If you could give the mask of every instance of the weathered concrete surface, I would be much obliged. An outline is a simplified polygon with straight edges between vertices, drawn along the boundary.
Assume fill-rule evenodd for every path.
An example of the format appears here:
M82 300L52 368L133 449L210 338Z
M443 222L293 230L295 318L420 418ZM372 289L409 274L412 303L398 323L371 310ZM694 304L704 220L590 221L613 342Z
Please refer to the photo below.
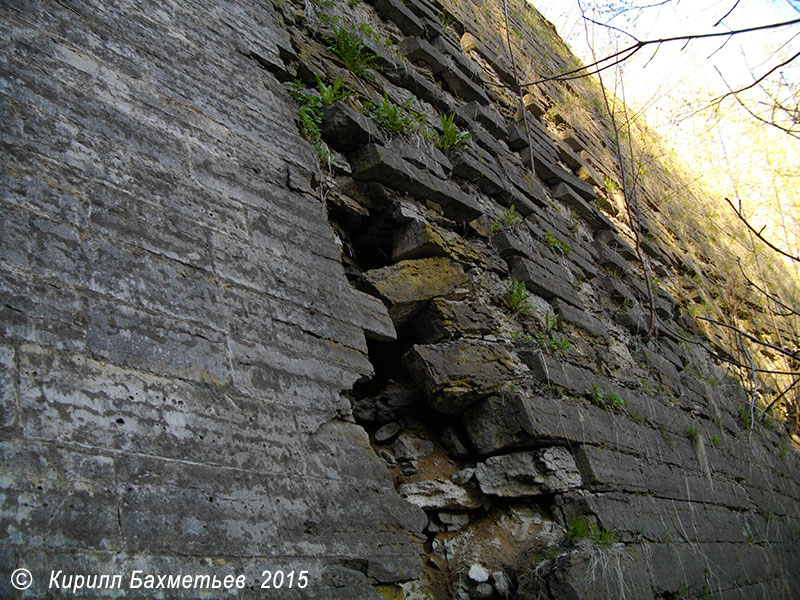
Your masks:
M0 290L4 307L0 357L2 361L2 596L9 597L8 573L26 566L36 578L29 597L44 597L49 569L126 576L135 568L151 573L244 574L249 588L258 588L264 569L308 570L310 597L375 598L371 583L416 578L420 567L417 534L426 522L420 511L399 497L361 427L341 420L350 410L340 393L371 372L363 329L384 340L395 336L385 309L349 287L322 205L310 191L317 158L291 125L296 113L284 87L250 55L277 71L293 50L270 2L141 3L124 7L88 1L68 5L48 2L5 3L2 8L2 234ZM153 591L137 590L128 597L152 597Z

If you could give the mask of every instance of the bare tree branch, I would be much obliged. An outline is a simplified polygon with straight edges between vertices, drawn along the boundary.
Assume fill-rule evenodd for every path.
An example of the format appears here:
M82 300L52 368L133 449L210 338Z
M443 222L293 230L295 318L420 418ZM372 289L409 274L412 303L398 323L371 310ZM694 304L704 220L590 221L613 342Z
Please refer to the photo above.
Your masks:
M630 33L622 32L637 41L631 45L582 67L564 72L554 76L544 78L529 82L514 84L506 84L487 81L483 83L500 87L514 88L541 84L550 81L564 81L588 76L612 67L630 58L644 47L655 44L660 44L677 41L689 42L693 40L729 36L784 27L800 23L800 19L728 31L668 37L648 40L639 40ZM618 28L606 24L598 23L599 25L620 31ZM606 66L599 66L610 61ZM595 70L587 71L596 66Z
M800 378L796 378L794 381L777 396L773 400L762 412L761 417L762 422L767 414L780 399L800 382Z
M726 197L725 200L731 207L737 216L747 227L753 233L763 242L772 249L780 254L789 258L800 263L800 257L792 255L779 248L763 237L762 233L754 228L743 215L741 211L741 206L738 210L729 198Z
M663 320L659 319L659 328L676 338L686 343L701 346L714 358L727 363L738 368L745 369L749 369L750 367L731 358L714 351L712 347L701 341L691 339L686 337L675 331L665 324ZM770 369L754 368L755 373L763 373L773 375L779 375L800 376L800 371L788 371L776 369Z
M605 23L600 22L584 15L581 15L583 19L592 23L611 30L616 31L632 39L637 43L641 42L635 36L618 27Z
M714 28L720 25L722 21L730 15L736 8L739 4L741 0L736 0L736 1L732 7L714 24Z
M788 59L777 65L765 73L750 84L736 90L730 91L712 100L712 103L718 103L731 95L737 95L740 93L757 86L761 82L774 72L782 67L786 66L792 62L800 56L800 51Z
M749 107L745 104L737 94L733 92L731 88L717 68L718 73L738 104L752 117L758 121L770 126L774 127L792 137L800 140L800 135L794 130L786 127L776 122L774 112L776 105L789 114L791 119L791 112L778 104L772 106L773 112L773 116L771 120L766 119L756 113ZM708 108L713 106L718 103L713 102L705 108ZM697 112L705 109L699 109Z
M800 356L799 352L791 352L781 347L762 340L752 335L747 333L735 326L707 317L697 316L696 318L730 329L736 332L740 335L758 344L772 349L781 354L788 356L789 358L797 360Z

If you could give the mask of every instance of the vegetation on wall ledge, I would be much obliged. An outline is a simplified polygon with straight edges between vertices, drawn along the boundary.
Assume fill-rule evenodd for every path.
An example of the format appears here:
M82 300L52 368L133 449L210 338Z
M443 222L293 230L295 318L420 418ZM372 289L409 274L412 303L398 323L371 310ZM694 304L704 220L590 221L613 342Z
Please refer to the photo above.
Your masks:
M297 80L287 84L290 94L298 105L299 129L302 137L311 143L317 154L319 165L324 168L329 168L331 159L330 150L321 137L322 113L323 108L348 97L351 93L343 89L343 79L337 78L331 85L327 85L317 76L317 87L313 90L306 89L301 81Z

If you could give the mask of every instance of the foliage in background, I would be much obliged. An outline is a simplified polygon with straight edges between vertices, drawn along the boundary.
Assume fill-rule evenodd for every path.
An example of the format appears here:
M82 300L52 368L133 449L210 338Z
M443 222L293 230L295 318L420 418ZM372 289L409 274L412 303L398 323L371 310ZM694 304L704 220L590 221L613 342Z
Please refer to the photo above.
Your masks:
M629 109L624 102L624 88L608 89L611 109L618 120L619 145L631 148L627 178L615 172L600 172L608 194L629 184L637 195L642 238L657 239L677 256L681 266L659 274L659 287L676 298L702 308L695 318L702 338L672 330L672 334L703 346L721 361L732 359L727 370L738 376L750 391L751 412L760 419L765 407L776 399L795 432L800 434L800 366L797 355L793 359L746 337L743 345L739 331L793 352L800 335L800 305L800 264L787 265L739 221L722 198L742 199L746 215L758 229L769 222L776 242L796 255L800 249L800 184L797 140L778 139L775 131L767 133L749 117L739 112L740 127L715 126L718 115L732 109L737 100L730 96L727 105L717 103L708 122L670 148L646 122L642 112ZM614 138L600 85L594 77L578 77L568 82L543 82L534 87L553 101L542 118L553 130L569 123L606 144L593 147L595 165L615 164ZM521 81L533 81L561 73L579 65L548 22L525 0L509 0L512 50L520 59ZM487 7L474 15L480 27L496 31L495 50L507 52L501 7ZM709 105L708 95L689 106L686 102L663 114L669 116L697 111L697 103ZM706 144L691 155L691 163L703 169L693 170L674 151L684 152L700 139ZM615 222L623 237L632 240L635 234L623 212ZM512 89L499 91L508 112L516 110L517 100ZM755 200L772 200L772 208L756 209ZM762 159L754 160L743 148L756 148ZM713 173L721 185L715 188L705 181ZM759 188L749 187L758 179L765 184ZM774 98L782 90L766 88ZM773 215L779 215L783 223L776 223ZM612 71L608 84L616 79Z

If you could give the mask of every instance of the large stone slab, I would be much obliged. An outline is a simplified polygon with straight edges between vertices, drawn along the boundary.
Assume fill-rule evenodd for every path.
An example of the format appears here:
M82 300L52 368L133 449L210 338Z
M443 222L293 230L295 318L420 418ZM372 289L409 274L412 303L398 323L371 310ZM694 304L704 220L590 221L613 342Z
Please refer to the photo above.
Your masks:
M460 41L462 47L466 53L474 51L484 58L493 68L498 75L501 81L512 86L517 85L519 82L505 56L499 55L487 46L480 40L485 36L467 31L463 35Z
M565 447L551 447L532 451L514 453L491 457L476 466L475 475L482 492L487 495L505 497L521 497L566 491L581 486L581 477L572 454Z
M320 129L324 139L331 146L344 151L353 150L370 142L385 143L385 135L368 117L342 102L338 102L322 110L323 121Z
M403 362L416 382L423 388L429 401L434 408L444 413L459 413L466 409L469 405L514 382L520 374L520 367L511 352L500 344L463 339L458 341L427 345L415 345L403 358Z
M604 230L614 230L615 228L609 219L595 206L591 204L575 190L581 186L560 183L553 188L553 196L565 204L583 218L593 231Z
M463 420L470 441L480 455L490 455L513 450L530 449L543 446L584 444L601 445L631 454L639 453L649 457L656 457L665 454L679 465L694 460L690 444L683 446L676 442L675 451L671 451L661 433L643 424L636 423L623 413L609 411L590 404L586 401L565 397L531 396L518 393L495 395L478 402L464 413Z
M489 100L484 90L474 81L469 76L469 68L459 63L467 59L452 53L441 42L435 46L423 38L407 38L401 42L400 47L407 59L413 62L420 61L426 64L435 75L439 75L455 95L468 101L480 101L484 104L488 104Z
M497 197L507 197L506 184L498 166L494 164L494 159L489 156L483 156L482 152L476 154L471 148L454 155L452 160L453 168L452 175L476 183L480 189L490 196Z
M592 385L599 381L597 376L589 370L583 368L547 355L539 349L534 347L519 352L520 358L530 369L533 376L541 382L560 386L573 395L581 396L592 389Z
M378 299L368 294L363 293L356 290L352 290L354 304L364 316L364 322L365 336L371 339L382 341L388 341L395 340L397 336L394 325L390 317L386 306Z
M485 306L479 304L447 300L440 297L431 301L428 307L415 322L415 331L418 339L421 343L430 344L463 336L470 337L477 337L495 330L496 322Z
M554 310L562 321L570 323L596 337L607 342L610 338L606 327L601 321L585 310L580 310L563 301L555 298L552 302Z
M425 35L427 31L425 24L420 20L406 3L401 0L372 0L372 3L380 16L387 20L393 21L400 29L405 34L411 36Z
M480 123L490 133L496 138L501 139L506 135L507 129L507 125L502 117L492 105L488 106L484 106L476 101L471 101L459 108L457 113L464 121L474 121Z
M437 479L399 485L398 491L408 502L424 510L469 510L479 508L481 504L480 495L472 483L460 486L447 479Z
M577 448L575 457L584 481L592 489L622 489L633 492L642 492L648 490L648 476L654 473L643 468L643 462L636 457L589 445L582 445Z
M354 178L364 181L376 181L396 190L403 191L418 197L428 198L441 205L446 215L457 221L471 221L482 213L477 201L452 183L440 179L424 171L404 160L390 149L374 144L369 144L356 153L351 160Z
M654 597L649 575L650 567L644 553L639 548L618 545L611 547L575 551L547 563L524 577L519 589L519 598L547 598L553 600L605 600L609 598L623 598L650 599Z
M546 299L559 298L580 309L584 309L584 305L573 286L567 270L558 263L538 255L528 255L528 257L513 256L507 261L513 278L523 282L530 291Z
M392 260L397 261L436 256L450 256L454 257L468 253L463 239L455 233L439 227L421 219L417 218L395 229L393 233L393 243Z
M467 283L467 277L461 264L444 257L431 257L419 259L402 261L393 265L369 271L364 274L364 279L372 290L388 304L390 317L396 326L404 325L431 298L452 294Z
M394 84L404 88L413 93L416 97L429 103L437 110L446 114L452 113L455 109L456 105L449 94L441 89L428 78L419 73L417 69L404 67L383 73L389 81Z

